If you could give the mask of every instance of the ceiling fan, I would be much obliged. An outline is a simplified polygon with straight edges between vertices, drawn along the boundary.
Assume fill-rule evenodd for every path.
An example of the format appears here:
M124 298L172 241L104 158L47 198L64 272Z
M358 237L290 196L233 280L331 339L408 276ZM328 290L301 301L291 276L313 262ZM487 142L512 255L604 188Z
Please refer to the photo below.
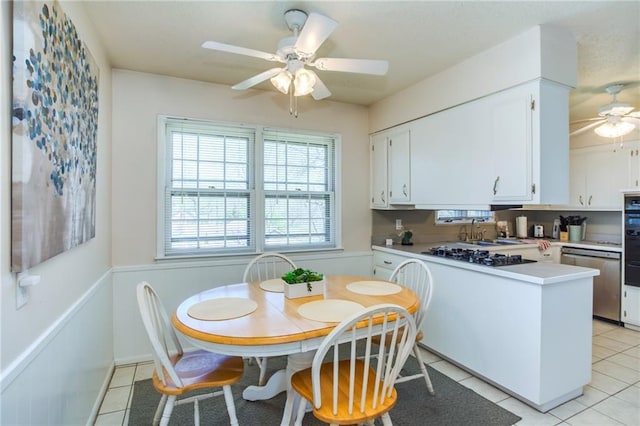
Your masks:
M384 60L354 59L342 58L315 58L316 51L335 29L338 23L329 17L316 13L308 14L300 9L292 9L285 12L284 17L286 24L293 34L280 40L275 54L213 41L207 41L202 44L204 48L260 58L268 61L284 63L284 67L275 67L258 74L232 86L233 89L242 90L248 89L269 79L278 90L290 96L290 113L297 117L297 97L309 94L316 100L327 98L332 94L315 72L305 67L312 67L322 71L333 71L379 75L385 75L388 69L388 62Z
M595 128L594 130L599 136L613 138L624 136L632 131L636 128L640 128L640 111L634 111L634 107L627 103L618 102L617 97L618 93L624 88L624 84L617 84L606 87L605 91L613 97L612 102L599 108L598 117L589 119L577 121L571 124L591 121L591 123L571 132L570 136L578 135L590 129Z

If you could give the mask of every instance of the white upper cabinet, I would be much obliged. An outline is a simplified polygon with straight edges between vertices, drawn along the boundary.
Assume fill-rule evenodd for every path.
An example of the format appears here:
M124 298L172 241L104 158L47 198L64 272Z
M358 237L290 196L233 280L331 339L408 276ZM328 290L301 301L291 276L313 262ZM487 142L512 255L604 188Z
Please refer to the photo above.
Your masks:
M626 189L636 189L640 188L640 141L634 141L630 142L625 142L623 147L627 148L628 170L628 175Z
M467 209L476 206L480 209L490 203L485 190L490 186L490 175L486 160L488 150L487 139L490 122L485 98L461 105L412 122L412 156L413 166L411 171L412 191L412 199L417 208Z
M569 196L568 87L543 80L535 80L443 111L412 122L412 159L414 166L411 172L413 192L412 200L417 208L481 208L493 204L536 204L567 203Z
M383 134L372 135L370 141L371 150L370 155L370 178L371 208L385 208L388 206L387 179L387 136Z
M411 184L410 180L411 170L411 134L409 129L403 129L396 132L392 132L388 137L388 143L387 150L389 201L390 204L411 203Z
M494 173L491 192L493 202L517 202L531 199L532 187L532 118L534 106L533 92L527 88L518 88L493 95L491 102L491 130L489 135L491 156L490 161Z
M378 209L384 209L394 205L402 205L411 204L411 133L408 128L402 127L372 135L370 139L371 151L370 171L371 193L371 208Z
M568 103L569 87L544 80L537 80L490 96L491 123L490 146L488 164L492 164L494 174L492 180L490 192L491 204L539 204L566 203L569 198L569 148L568 125L569 118Z
M631 150L618 144L608 144L593 147L572 149L570 153L570 198L569 207L577 209L612 210L618 210L622 208L621 190L629 186L629 159Z

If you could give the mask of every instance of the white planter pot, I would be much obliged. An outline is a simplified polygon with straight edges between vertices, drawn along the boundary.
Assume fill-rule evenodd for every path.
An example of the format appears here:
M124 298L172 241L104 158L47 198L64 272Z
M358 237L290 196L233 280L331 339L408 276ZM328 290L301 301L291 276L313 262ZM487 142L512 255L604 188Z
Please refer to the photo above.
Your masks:
M308 283L286 284L285 282L284 289L285 297L290 298L297 298L313 296L324 294L325 283L325 279L319 281L315 281ZM311 291L309 291L309 283L311 287Z

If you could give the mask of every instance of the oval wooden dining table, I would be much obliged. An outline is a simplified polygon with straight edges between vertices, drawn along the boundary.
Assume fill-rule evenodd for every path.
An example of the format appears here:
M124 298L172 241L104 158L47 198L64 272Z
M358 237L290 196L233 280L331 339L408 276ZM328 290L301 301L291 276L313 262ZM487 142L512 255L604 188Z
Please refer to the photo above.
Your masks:
M398 304L414 314L419 308L420 302L416 294L406 287L402 287L393 294L374 295L352 290L355 283L367 283L380 280L369 277L346 275L326 275L324 295L289 299L281 292L264 290L258 282L232 284L214 288L196 294L183 301L172 315L173 326L195 347L219 353L247 357L257 357L287 355L287 368L274 373L264 386L248 386L243 392L243 398L250 400L262 400L271 398L283 391L290 391L289 380L294 372L310 366L316 350L322 341L339 322L328 322L309 319L299 313L299 307L310 302L326 300L330 303L335 300L354 302L366 307L384 303ZM254 310L246 315L229 319L205 320L195 318L191 310L195 306L215 299L234 301L241 299L253 301ZM290 420L286 406L282 424L288 425Z

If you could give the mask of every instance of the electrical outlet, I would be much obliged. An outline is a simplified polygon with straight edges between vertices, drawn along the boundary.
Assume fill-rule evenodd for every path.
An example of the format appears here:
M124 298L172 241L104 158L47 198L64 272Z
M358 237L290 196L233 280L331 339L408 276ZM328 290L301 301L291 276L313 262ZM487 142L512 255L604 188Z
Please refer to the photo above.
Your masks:
M402 220L400 219L396 219L396 230L402 230L403 228L402 224Z

